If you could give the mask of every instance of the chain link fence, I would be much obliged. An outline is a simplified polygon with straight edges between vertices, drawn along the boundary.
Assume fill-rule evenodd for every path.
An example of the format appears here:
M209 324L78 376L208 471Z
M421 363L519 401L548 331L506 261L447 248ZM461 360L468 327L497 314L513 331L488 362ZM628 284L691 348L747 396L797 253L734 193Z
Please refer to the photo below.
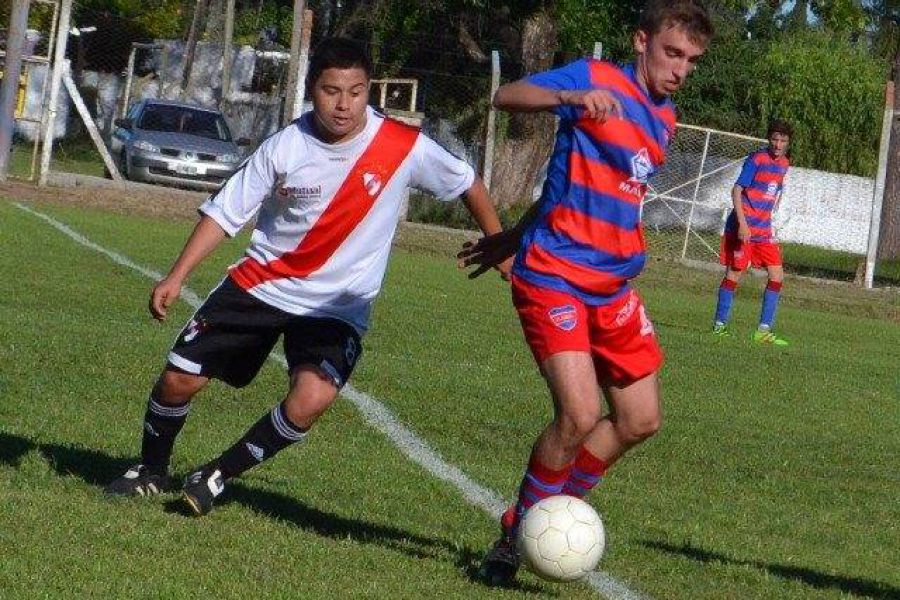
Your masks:
M717 260L720 233L732 204L730 192L747 155L764 145L766 140L682 124L679 124L668 153L667 161L651 181L642 209L642 215L649 248L653 255L668 258L710 261Z

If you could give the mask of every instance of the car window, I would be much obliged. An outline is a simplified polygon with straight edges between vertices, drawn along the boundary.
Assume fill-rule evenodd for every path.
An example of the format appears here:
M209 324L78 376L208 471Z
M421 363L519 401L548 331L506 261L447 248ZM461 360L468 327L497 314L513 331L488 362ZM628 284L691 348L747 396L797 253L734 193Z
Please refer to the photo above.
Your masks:
M141 116L138 127L145 130L175 133L180 133L222 141L231 141L231 134L222 116L214 112L194 109L187 107L155 104L151 104L146 106Z

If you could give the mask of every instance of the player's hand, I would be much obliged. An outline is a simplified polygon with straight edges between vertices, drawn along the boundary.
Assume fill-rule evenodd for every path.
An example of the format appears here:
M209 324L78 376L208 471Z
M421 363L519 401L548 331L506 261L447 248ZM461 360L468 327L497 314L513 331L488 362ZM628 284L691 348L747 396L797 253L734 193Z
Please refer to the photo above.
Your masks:
M559 99L564 104L584 107L584 116L602 122L614 116L622 117L624 112L621 104L610 91L603 90L568 90L560 92Z
M472 241L465 242L462 249L457 255L459 268L465 268L473 265L477 265L476 269L469 273L468 278L473 279L493 268L500 272L501 277L508 280L512 264L512 258L518 248L521 238L521 232L517 229L510 229Z
M149 303L149 310L154 319L162 322L166 318L168 309L175 300L179 297L182 285L182 281L175 279L167 278L163 279L154 286L151 292Z
M750 237L750 231L748 226L744 224L739 224L738 231L738 239L743 242L749 241Z

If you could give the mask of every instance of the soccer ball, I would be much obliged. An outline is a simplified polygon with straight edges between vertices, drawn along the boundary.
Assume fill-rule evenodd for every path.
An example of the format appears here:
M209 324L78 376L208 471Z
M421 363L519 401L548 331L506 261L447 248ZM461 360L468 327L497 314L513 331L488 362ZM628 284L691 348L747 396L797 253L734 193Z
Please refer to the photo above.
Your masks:
M605 530L600 516L587 502L571 496L555 495L544 499L532 506L524 515L519 530L518 545L524 565L540 577L553 581L566 582L581 579L596 568L605 548Z

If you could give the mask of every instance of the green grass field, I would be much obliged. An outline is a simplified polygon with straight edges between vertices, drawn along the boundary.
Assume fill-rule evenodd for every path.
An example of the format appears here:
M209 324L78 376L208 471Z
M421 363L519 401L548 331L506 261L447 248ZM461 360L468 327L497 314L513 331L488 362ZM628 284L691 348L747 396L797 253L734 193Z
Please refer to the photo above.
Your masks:
M471 581L471 574L498 529L494 521L451 486L411 462L344 400L338 401L302 445L288 450L230 486L226 500L207 518L190 518L176 496L112 501L99 489L135 459L146 396L170 344L192 309L182 302L163 326L145 314L150 279L82 245L3 198L0 214L0 598L189 598L481 598L504 597L597 598L597 592L584 584L554 585L525 573L517 590L492 590ZM638 282L668 355L663 377L666 423L658 436L622 460L589 499L605 518L609 546L600 568L639 594L657 599L900 598L900 477L896 466L900 451L900 294L788 279L778 329L794 343L784 350L749 345L763 282L749 278L739 290L734 323L743 334L739 339L715 341L707 334L719 275L653 261ZM524 343L504 284L495 277L468 282L450 259L459 240L448 234L407 229L400 236L353 385L383 402L397 418L476 482L511 498L533 438L550 414L548 397ZM215 456L280 399L287 386L282 368L271 361L252 385L239 391L216 383L199 396L177 445L174 466L179 475ZM193 223L109 214L78 206L28 205L61 221L91 241L158 272L167 270ZM247 242L244 237L223 246L192 278L190 287L203 297Z
M57 140L54 145L50 165L50 170L103 177L104 173L104 165L97 150L89 139L82 140ZM21 139L12 148L9 166L9 174L15 178L28 179L32 177L32 159L34 148L32 143ZM36 164L40 162L40 150L38 150Z

